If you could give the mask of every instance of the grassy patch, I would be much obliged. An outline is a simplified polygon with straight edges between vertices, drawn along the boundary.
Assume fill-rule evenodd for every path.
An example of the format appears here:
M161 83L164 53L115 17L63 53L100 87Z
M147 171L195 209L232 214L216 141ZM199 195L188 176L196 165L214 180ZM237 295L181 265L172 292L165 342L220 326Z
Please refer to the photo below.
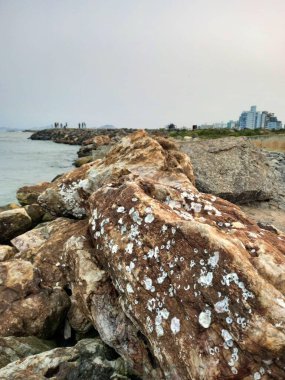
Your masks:
M200 130L189 131L187 130L181 130L173 131L169 132L169 136L176 138L184 138L185 136L194 137L194 138L198 137L202 139L213 139L227 137L232 137L249 136L247 137L256 136L268 136L272 135L272 136L280 134L285 134L285 129L277 130L255 129L254 130L248 129L241 130L229 129L202 129Z

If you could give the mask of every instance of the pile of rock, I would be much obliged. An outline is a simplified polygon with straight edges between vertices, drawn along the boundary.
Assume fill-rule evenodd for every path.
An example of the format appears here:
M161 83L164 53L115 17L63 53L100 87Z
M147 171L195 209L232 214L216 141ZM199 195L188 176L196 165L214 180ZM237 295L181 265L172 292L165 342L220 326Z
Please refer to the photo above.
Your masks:
M162 138L153 139L142 131L125 137L109 151L105 158L84 165L62 176L45 188L37 198L37 204L56 219L13 238L10 243L10 248L0 266L1 279L0 298L0 333L2 337L31 335L46 339L55 339L77 343L74 347L53 349L44 353L31 352L27 358L13 356L19 361L6 365L0 372L0 378L59 379L120 379L135 376L148 379L285 379L285 272L285 235L279 231L261 228L251 220L236 206L214 195L201 193L197 190L189 157L178 150L172 142ZM85 339L95 329L102 338Z

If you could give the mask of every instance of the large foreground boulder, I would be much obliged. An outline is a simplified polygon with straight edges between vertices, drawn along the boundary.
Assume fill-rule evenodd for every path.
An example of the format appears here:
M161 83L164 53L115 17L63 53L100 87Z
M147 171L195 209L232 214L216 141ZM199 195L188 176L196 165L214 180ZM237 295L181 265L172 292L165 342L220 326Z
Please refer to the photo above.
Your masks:
M285 341L285 286L285 236L280 233L274 233L260 228L237 207L224 200L198 192L191 181L190 161L184 158L183 167L174 166L162 172L159 166L157 172L151 162L144 160L151 145L153 158L159 150L147 136L140 135L142 163L132 149L135 137L127 138L117 149L130 145L121 163L114 149L103 163L109 174L103 185L89 199L91 218L90 229L94 242L94 254L97 261L111 276L113 284L120 295L121 304L126 314L139 329L167 379L258 379L262 377L281 379L285 377L284 363ZM116 181L110 166L113 151L117 167L124 164L125 172ZM165 147L170 162L174 149L161 142ZM135 154L137 169L133 159Z
M246 138L230 138L225 138L203 141L192 141L182 142L180 145L181 150L189 155L194 170L196 181L196 186L200 191L216 195L235 203L243 203L255 201L269 200L273 195L276 190L275 185L276 179L273 172L268 163L268 161L261 151L257 148Z
M88 339L82 340L73 347L59 348L28 357L24 359L13 362L0 370L0 376L1 380L20 380L24 379L33 380L45 380L49 378L60 380L73 380L77 379L84 380L128 380L127 372L124 366L124 362L114 354L112 350L105 345L100 339Z

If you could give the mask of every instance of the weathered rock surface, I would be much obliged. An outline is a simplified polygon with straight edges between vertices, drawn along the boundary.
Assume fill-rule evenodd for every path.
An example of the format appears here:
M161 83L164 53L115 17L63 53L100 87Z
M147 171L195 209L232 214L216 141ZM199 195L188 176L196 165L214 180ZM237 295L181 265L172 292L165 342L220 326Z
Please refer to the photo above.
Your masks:
M42 219L45 213L43 209L37 204L32 204L24 206L24 208L30 217L32 221L33 225L37 225Z
M21 208L17 208L11 210L0 212L0 243L5 243L14 237L28 230L32 225L32 221L30 217L27 213L25 209Z
M41 286L42 279L39 270L30 262L20 259L16 260L5 261L0 263L0 336L7 336L18 335L23 336L34 335L45 338L52 337L62 320L69 305L69 301L68 297L64 291L60 289L48 289Z
M138 330L124 313L119 301L118 295L112 284L108 273L99 268L92 256L93 248L88 233L88 220L77 221L61 218L21 235L12 241L19 251L15 257L33 262L40 275L40 284L43 289L58 290L69 290L71 305L67 315L68 324L78 333L86 333L93 325L106 343L115 349L126 361L130 369L137 374L142 375L143 373L156 375L160 371L153 368L149 358L145 343L138 338ZM19 272L18 280L23 277Z
M0 337L0 368L4 367L10 363L20 359L46 351L48 351L56 347L54 342L40 339L36 337L31 336L29 337Z
M17 198L20 204L26 206L24 205L29 205L37 203L37 200L38 196L51 184L48 182L43 182L36 185L30 186L24 186L18 189L17 194Z
M268 200L273 197L273 193L276 192L275 184L276 178L266 159L259 149L254 146L248 139L242 137L240 138L226 138L203 141L187 141L180 144L181 150L189 155L195 174L197 188L202 192L214 194L235 203L244 203L254 201Z
M15 254L18 251L15 248L8 245L0 245L0 261L3 261L11 259Z
M97 148L98 147L104 145L106 145L110 143L111 141L110 137L107 135L99 135L101 136L96 136L83 142L83 145L95 144Z
M285 210L285 153L277 152L271 152L263 151L263 153L266 157L268 161L270 166L274 173L276 178L275 187L275 191L271 202L270 202L272 206L278 207L280 209Z
M38 198L39 203L50 212L59 216L71 216L77 218L85 217L88 212L89 205L87 201L91 193L95 191L105 183L119 180L123 176L131 173L135 176L147 177L154 180L159 174L161 183L165 180L171 183L171 178L174 172L173 181L185 172L188 177L194 183L194 177L191 165L186 155L180 152L176 149L174 144L165 139L161 138L159 142L154 140L149 137L144 137L142 131L124 139L109 152L104 159L85 165L66 174L53 183ZM170 155L168 149L172 149Z
M35 380L43 380L50 378L60 380L73 380L77 379L84 380L107 380L112 379L116 380L123 379L128 380L127 373L122 359L115 356L111 349L104 345L100 339L87 339L80 341L75 347L59 348L28 357L24 359L13 362L0 370L0 376L1 380L20 380L24 379Z
M64 218L58 218L51 222L42 223L35 228L11 240L11 242L15 248L19 251L18 257L23 258L22 253L24 251L39 247L49 239L52 241L53 237L56 233L61 233L61 231L67 230L73 225L74 221ZM61 234L61 239L63 236Z
M105 167L112 162L112 152L116 158L116 167L121 166L115 152L128 144L130 168L126 156L122 155L125 168L132 173L113 181L109 170L109 181L94 193L89 201L92 213L91 230L94 241L96 259L110 275L120 297L123 309L145 337L167 379L217 379L284 378L285 320L284 276L285 262L285 236L261 229L237 207L215 196L199 193L190 181L190 162L184 158L183 169L176 167L163 175L157 165L157 173L151 163L145 162L144 157L151 157L145 153L152 147L152 158L160 149L147 137L140 135L140 156L132 148L136 143L137 135L129 138L111 152L105 162ZM170 162L173 152L170 148L168 154Z

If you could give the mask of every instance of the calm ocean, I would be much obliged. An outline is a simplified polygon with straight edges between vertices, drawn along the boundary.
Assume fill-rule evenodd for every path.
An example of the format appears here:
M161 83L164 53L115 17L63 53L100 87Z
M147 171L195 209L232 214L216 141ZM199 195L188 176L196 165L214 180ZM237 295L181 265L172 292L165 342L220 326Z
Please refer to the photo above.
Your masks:
M18 132L0 132L0 206L4 205L11 202L16 202L16 192L18 188L24 185L29 185L44 181L51 181L57 175L63 173L72 169L72 162L77 157L76 153L80 147L62 144L57 144L50 141L33 141L29 139L30 133Z

